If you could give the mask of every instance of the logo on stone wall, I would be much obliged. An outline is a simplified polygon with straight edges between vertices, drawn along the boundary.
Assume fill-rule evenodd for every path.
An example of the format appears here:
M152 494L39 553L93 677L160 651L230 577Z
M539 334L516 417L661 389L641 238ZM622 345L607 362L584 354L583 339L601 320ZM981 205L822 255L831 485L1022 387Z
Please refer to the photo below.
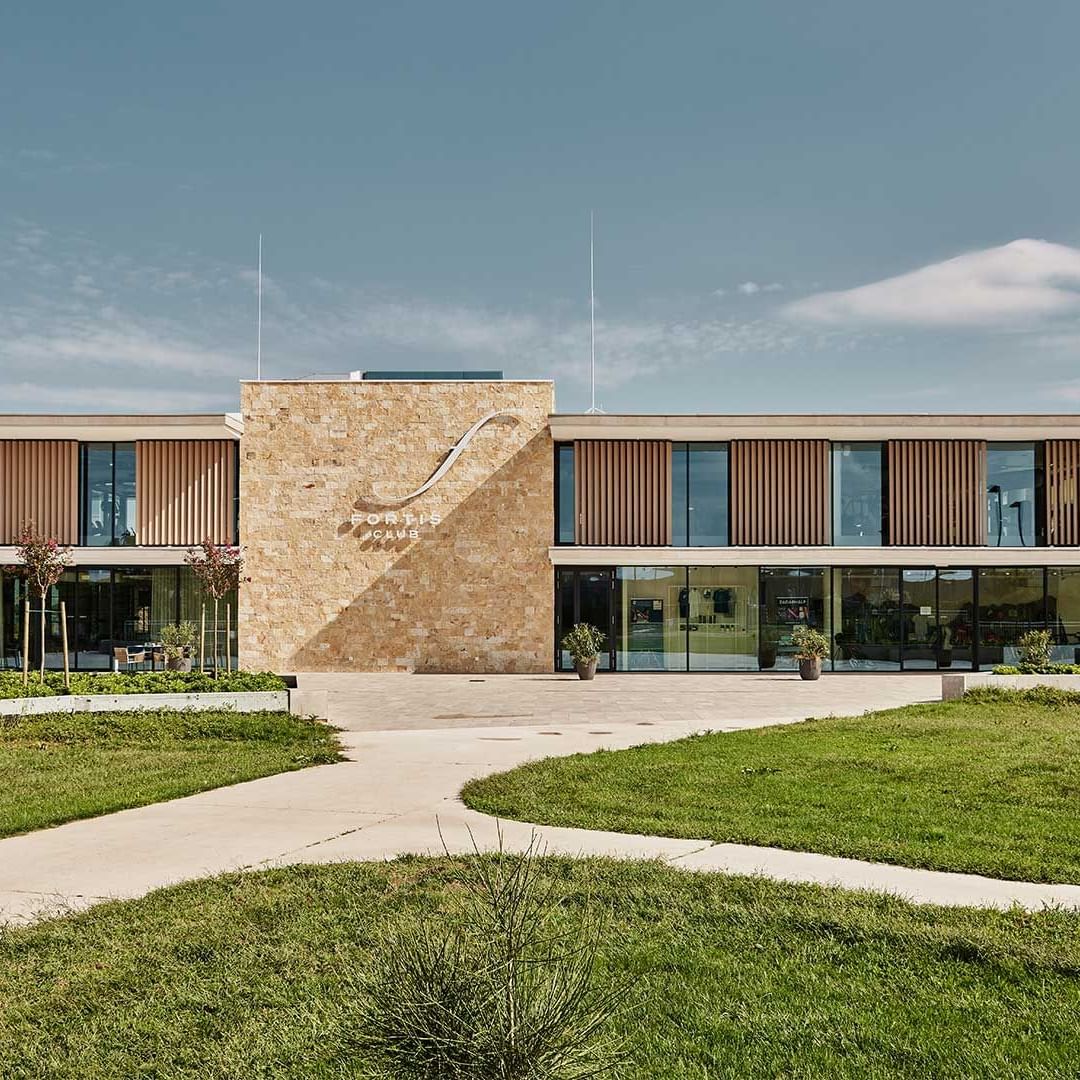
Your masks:
M417 514L405 511L383 510L378 512L352 513L350 521L353 526L366 525L370 528L361 538L367 540L413 540L419 538L421 527L438 527L442 520L439 513ZM518 414L512 411L494 410L484 415L473 424L450 449L444 458L424 483L406 495L387 495L376 492L370 501L377 504L402 506L426 493L447 474L478 432L488 424L501 419L519 420Z

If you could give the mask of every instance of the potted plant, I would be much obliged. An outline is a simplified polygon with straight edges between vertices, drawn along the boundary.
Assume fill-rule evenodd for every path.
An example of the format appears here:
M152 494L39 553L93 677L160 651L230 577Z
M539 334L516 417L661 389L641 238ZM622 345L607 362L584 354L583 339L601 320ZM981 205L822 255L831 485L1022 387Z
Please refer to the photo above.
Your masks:
M599 653L605 643L605 637L599 629L587 623L578 623L562 638L561 647L569 653L574 662L579 678L583 680L592 680L596 673Z
M829 654L829 642L827 637L819 631L807 626L799 626L793 631L792 640L795 647L795 656L799 663L800 677L805 680L816 680L820 678L822 662Z
M197 630L192 622L182 622L178 624L168 624L162 627L160 637L166 662L166 669L173 671L190 672L192 667L191 650L196 640Z
M777 650L779 638L779 631L774 627L768 626L762 630L759 648L759 666L763 669L770 669L775 667L777 656Z

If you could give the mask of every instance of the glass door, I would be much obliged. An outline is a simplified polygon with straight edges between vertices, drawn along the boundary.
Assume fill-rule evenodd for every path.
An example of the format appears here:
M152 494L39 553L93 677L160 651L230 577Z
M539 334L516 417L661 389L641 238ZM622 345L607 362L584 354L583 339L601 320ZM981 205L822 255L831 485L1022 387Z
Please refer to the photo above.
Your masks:
M561 646L562 637L577 623L587 623L597 628L604 635L604 643L598 661L598 670L612 670L614 666L612 620L613 571L609 569L585 570L564 568L557 571L556 586L556 653L559 670L572 670L573 665L570 656Z

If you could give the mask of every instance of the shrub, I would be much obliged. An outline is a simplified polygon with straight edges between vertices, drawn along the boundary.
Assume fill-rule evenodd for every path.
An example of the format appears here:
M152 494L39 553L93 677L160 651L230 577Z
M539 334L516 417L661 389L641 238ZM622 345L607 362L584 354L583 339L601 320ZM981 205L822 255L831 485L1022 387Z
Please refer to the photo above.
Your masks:
M1049 630L1036 630L1026 631L1018 640L1021 663L1035 667L1043 667L1049 664L1052 647L1052 636Z
M974 688L965 692L964 699L990 703L1019 704L1032 704L1057 708L1080 706L1080 691L1074 691L1048 686L1039 686L1022 689L983 686Z
M605 636L598 628L586 623L578 623L562 638L561 647L569 653L575 662L588 662L596 658L606 642Z
M998 665L993 668L993 673L999 675L1073 675L1080 674L1080 665L1067 663L1048 663L1037 665L1026 663L1021 663L1017 665Z
M207 672L77 672L70 675L70 692L74 695L156 693L192 693L278 691L285 689L285 681L275 674L263 672L233 672L214 677ZM0 671L0 698L47 696L65 693L62 673L46 673L44 681L34 675L26 689L22 685L20 672Z
M599 989L594 979L601 928L587 913L566 925L567 913L551 881L543 882L535 835L525 853L511 856L500 852L493 856L473 855L451 863L452 911L409 921L378 943L374 963L361 986L362 1001L358 1043L396 1080L573 1080L611 1075L623 1056L603 1033L626 988L609 982Z
M792 641L796 649L795 657L800 661L823 659L829 656L830 648L828 639L822 632L807 626L797 626L792 633Z
M189 655L189 650L194 646L198 632L194 623L185 621L177 624L167 624L162 627L159 634L165 657L170 660L177 660Z

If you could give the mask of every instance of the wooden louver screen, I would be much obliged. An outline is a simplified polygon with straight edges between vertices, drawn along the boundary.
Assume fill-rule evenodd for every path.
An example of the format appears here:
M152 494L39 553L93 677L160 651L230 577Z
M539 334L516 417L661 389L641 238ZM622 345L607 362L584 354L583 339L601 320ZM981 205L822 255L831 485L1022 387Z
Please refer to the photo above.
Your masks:
M1080 546L1080 440L1051 440L1045 444L1045 480L1047 524L1047 544L1059 546Z
M980 546L986 544L986 443L978 440L904 440L888 442L889 531L891 544L916 546L959 545Z
M829 442L825 440L737 440L730 444L731 519L730 529L732 545L827 545L830 537L830 475Z
M0 440L0 543L15 544L24 526L32 522L38 533L66 544L76 544L78 540L78 443L72 440Z
M576 543L590 545L667 545L671 543L671 443L666 441L580 440L575 443L575 471Z
M234 502L236 487L236 443L229 440L176 440L172 441L140 441L136 443L137 543L149 545L195 545L208 538L217 543L235 543Z

